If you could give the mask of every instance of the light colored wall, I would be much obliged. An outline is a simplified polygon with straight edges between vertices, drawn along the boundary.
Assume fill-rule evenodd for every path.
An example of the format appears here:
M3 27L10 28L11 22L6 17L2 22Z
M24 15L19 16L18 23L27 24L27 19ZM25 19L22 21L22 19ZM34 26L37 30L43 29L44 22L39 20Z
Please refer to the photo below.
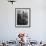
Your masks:
M7 0L0 0L0 40L15 40L19 32L23 32L27 33L31 35L31 37L30 35L31 39L39 41L42 40L46 40L46 8L45 4L46 6L46 1L44 0L17 0L17 2L12 5L11 3L7 2ZM31 8L31 27L29 28L16 28L15 25L15 8Z

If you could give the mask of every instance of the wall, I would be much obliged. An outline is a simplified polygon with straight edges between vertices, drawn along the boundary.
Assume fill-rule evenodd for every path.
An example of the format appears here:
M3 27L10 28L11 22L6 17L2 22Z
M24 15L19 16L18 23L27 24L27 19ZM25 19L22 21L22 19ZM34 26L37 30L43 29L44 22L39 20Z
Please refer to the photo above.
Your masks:
M46 32L46 20L45 22L46 18L46 5L45 7L46 3L45 4L46 1L44 0L17 0L17 2L12 5L11 3L6 0L0 0L0 41L5 40L5 41L8 40L15 40L19 32L23 32L27 33L31 35L31 39L39 41L42 40L44 40L42 41L46 40L46 36L45 38ZM29 28L16 28L15 25L15 8L31 8L31 27Z

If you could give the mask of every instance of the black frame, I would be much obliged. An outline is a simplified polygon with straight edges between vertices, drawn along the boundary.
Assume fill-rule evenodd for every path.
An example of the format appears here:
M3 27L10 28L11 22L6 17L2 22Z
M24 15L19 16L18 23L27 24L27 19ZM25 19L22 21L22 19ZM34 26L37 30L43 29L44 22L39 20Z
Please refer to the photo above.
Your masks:
M15 27L20 27L18 28L22 27L21 28L23 27L26 28L27 27L31 27L31 8L20 8L15 8ZM29 19L28 17L29 21L28 23L30 24L28 26L26 25L27 26L23 25L18 25L16 24L17 20L17 14L16 16L17 12L17 9L20 10L18 9L22 10L20 9L24 10L22 9L26 10L27 9L29 10Z

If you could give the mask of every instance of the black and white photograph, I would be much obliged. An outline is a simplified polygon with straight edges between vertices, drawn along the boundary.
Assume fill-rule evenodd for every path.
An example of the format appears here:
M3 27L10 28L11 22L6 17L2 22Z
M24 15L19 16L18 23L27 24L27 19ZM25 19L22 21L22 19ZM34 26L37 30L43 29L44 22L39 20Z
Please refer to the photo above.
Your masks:
M30 8L16 8L15 11L16 15L15 13L15 20L16 18L15 22L15 26L18 27L30 27L30 14L31 16L30 12Z

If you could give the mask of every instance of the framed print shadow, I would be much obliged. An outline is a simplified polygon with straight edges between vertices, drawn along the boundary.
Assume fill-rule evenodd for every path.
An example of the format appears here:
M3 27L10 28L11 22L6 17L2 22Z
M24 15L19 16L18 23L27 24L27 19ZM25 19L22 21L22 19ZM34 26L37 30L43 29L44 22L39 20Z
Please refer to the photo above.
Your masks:
M30 24L31 20L31 9L29 8L15 8L15 27L30 27L31 26L31 22Z

